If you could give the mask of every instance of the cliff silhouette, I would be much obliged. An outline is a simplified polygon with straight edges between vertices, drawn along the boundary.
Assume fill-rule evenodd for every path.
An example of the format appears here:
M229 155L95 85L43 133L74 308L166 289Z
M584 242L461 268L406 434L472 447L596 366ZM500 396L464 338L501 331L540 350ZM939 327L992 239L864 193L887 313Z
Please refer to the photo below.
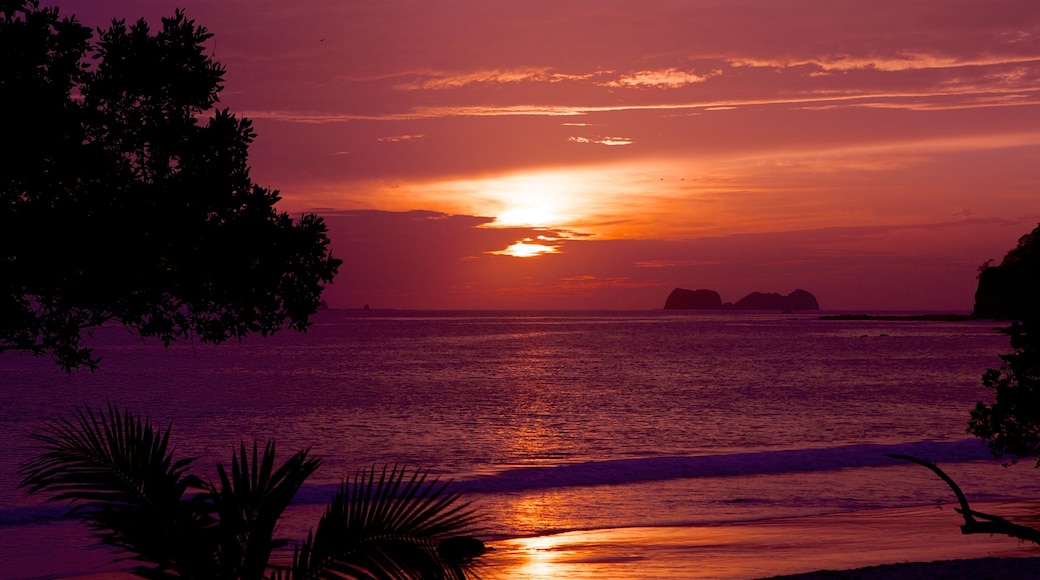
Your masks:
M1040 317L1040 223L1034 230L1020 238L1016 247L1008 252L998 266L992 266L987 263L980 270L972 317L1002 320L1019 320Z
M696 290L691 290L675 288L666 299L664 309L680 309L713 310L722 309L724 306L719 293L713 290L702 289Z
M675 288L666 299L664 309L687 310L722 310L726 309L741 310L819 310L819 305L815 297L805 290L797 289L786 296L775 293L753 292L734 303L723 303L718 292L705 289L691 290L679 288Z

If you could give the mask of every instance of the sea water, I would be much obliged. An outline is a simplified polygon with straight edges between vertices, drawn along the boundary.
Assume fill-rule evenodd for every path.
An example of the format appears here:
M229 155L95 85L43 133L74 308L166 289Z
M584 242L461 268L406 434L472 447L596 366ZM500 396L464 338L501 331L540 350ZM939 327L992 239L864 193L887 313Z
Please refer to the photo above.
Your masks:
M17 467L34 453L28 435L48 419L69 417L75 406L116 404L171 428L177 457L197 457L195 472L209 479L239 444L274 439L283 458L305 447L325 463L300 492L279 532L302 539L343 477L361 468L394 464L426 469L461 489L485 518L487 542L580 531L714 525L941 504L945 489L927 470L885 456L901 452L939 463L981 502L1036 497L1032 467L1003 468L965 430L969 409L989 397L979 377L1010 349L992 321L822 321L817 313L685 312L447 312L322 310L307 334L285 333L220 345L182 343L165 348L116 328L100 329L91 340L102 360L98 371L64 374L50 359L7 353L0 357L0 550L10 578L70 576L121 567L92 546L83 529L58 519L64 509L18 491ZM54 543L62 544L62 557L54 558Z

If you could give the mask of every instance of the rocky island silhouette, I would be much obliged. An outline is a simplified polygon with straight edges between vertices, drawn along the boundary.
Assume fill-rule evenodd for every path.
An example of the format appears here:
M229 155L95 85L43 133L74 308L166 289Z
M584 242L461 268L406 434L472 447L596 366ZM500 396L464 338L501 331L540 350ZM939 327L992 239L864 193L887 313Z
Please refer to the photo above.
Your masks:
M809 292L798 288L786 296L776 293L769 293L753 292L742 298L735 303L723 303L721 297L717 291L705 289L691 290L679 288L675 288L666 299L664 309L669 310L791 310L820 310L816 297Z

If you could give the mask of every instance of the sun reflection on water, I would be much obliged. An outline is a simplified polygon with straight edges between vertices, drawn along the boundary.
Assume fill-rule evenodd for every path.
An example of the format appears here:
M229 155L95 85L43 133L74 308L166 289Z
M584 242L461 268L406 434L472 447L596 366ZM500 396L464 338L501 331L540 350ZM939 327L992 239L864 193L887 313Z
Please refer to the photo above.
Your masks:
M534 578L552 578L559 577L562 572L555 561L560 558L561 554L557 549L558 538L552 536L529 538L518 541L518 549L525 560L522 565L515 569L515 573Z

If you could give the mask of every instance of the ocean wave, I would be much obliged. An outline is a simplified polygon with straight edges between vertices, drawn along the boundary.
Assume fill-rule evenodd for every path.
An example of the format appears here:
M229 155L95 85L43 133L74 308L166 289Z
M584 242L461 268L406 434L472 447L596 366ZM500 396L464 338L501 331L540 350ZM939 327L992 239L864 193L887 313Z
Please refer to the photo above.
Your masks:
M693 478L710 478L832 471L850 468L877 467L902 464L906 462L890 458L885 454L904 454L939 463L949 463L992 459L986 445L976 438L957 441L926 441L895 444L858 444L832 447L766 451L711 455L654 457L610 460L550 466L520 467L460 482L460 488L468 492L487 493L581 486L624 484Z
M895 444L857 444L829 447L762 451L708 455L651 457L595 461L549 466L518 467L454 482L455 489L468 493L495 493L586 486L627 484L682 479L733 477L835 471L840 469L908 465L905 461L889 458L885 454L905 454L938 463L955 463L993 459L984 442L975 438L956 441L924 441ZM324 503L330 499L338 485L319 485L302 488L296 499L301 503Z
M836 471L842 469L907 465L904 461L888 458L885 454L905 454L938 463L957 463L992 459L986 445L976 438L956 441L924 441L895 444L856 444L840 446L706 455L650 457L595 461L549 466L515 467L492 474L454 481L451 485L460 492L483 494L587 486L628 484L682 479L735 477ZM41 522L61 518L68 508L51 504L37 506L0 509L0 525L17 525ZM302 487L294 500L295 504L322 504L330 501L339 484L312 484Z
M45 504L32 506L25 506L6 508L0 508L0 526L10 526L41 523L63 519L70 509L67 505Z

